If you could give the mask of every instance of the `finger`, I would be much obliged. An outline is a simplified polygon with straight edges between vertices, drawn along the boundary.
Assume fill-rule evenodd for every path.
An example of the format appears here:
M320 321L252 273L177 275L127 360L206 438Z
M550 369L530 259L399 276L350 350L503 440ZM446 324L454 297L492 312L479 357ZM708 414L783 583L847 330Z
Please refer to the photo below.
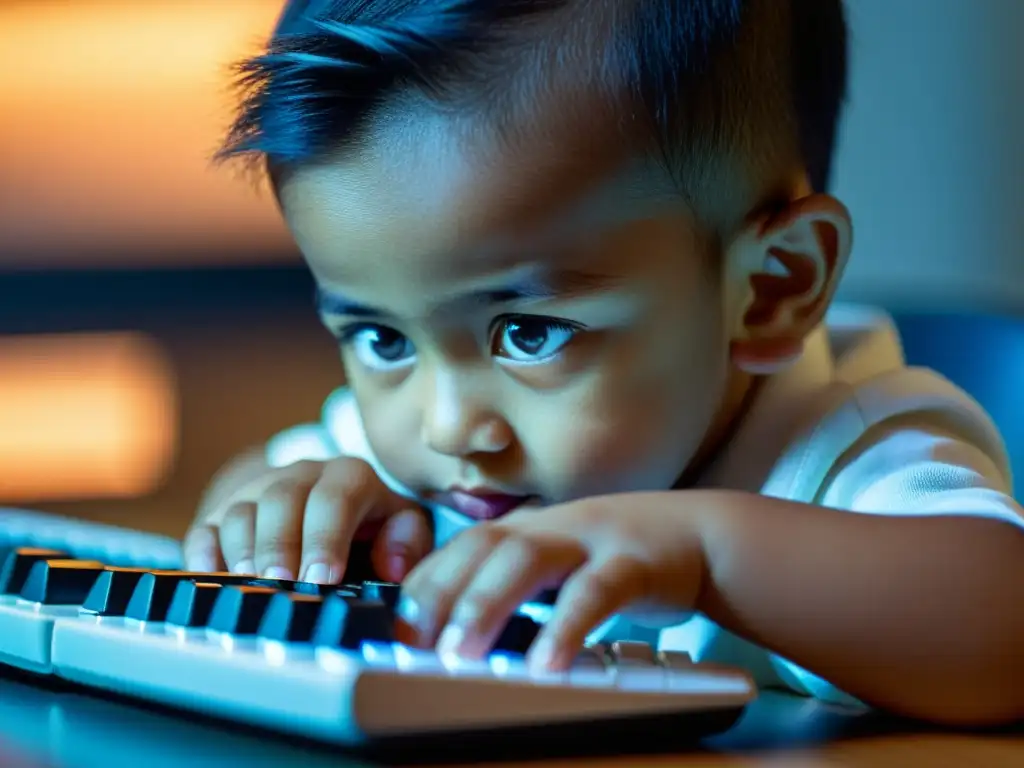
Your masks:
M465 530L443 548L430 554L416 566L403 583L402 596L396 609L397 617L412 631L408 642L429 647L434 645L441 630L446 623L457 598L466 588L480 567L505 538L507 532L499 527L484 523ZM403 641L406 634L403 630Z
M372 560L375 572L383 579L394 582L401 582L409 573L433 548L433 530L426 512L418 508L410 508L399 512L387 519L375 539L372 552Z
M394 505L391 492L383 485L370 465L359 459L333 461L325 466L320 478L309 493L302 526L302 579L318 583L331 584L340 582L345 571L351 544L362 522L377 509L382 516L391 511Z
M489 652L516 609L543 588L559 582L585 562L587 553L580 547L564 543L509 536L492 553L456 601L447 625L439 637L437 651L443 654L452 653L465 658L480 658Z
M235 573L255 575L254 548L257 505L251 502L240 502L230 506L225 512L219 528L221 550L228 569Z
M185 570L207 573L222 571L225 567L221 552L218 529L215 525L199 524L191 528L185 537L182 545Z
M584 644L588 633L602 621L642 594L646 578L644 565L631 558L617 557L590 563L574 573L563 585L553 613L535 640L528 654L528 662L531 668L539 671L567 669Z
M266 488L257 503L255 551L255 564L257 572L268 578L294 580L298 572L302 543L303 514L313 483L308 478L282 477Z

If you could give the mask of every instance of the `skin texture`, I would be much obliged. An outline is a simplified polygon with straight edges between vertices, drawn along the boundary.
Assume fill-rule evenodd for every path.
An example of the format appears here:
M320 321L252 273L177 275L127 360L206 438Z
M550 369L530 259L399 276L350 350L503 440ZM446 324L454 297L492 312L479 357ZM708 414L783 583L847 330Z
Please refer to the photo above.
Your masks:
M718 233L698 224L657 166L627 152L622 138L538 121L537 141L507 147L484 131L465 131L450 118L424 112L411 122L380 125L358 151L294 173L279 190L283 213L320 286L322 321L336 335L370 443L382 465L420 500L454 487L486 487L531 498L506 518L476 525L441 550L428 554L429 528L415 504L388 491L367 465L352 458L298 465L245 479L202 511L185 544L189 564L327 581L339 579L352 538L376 524L375 562L384 578L403 579L404 639L470 657L484 653L513 608L545 585L564 584L555 614L530 652L533 665L564 667L586 632L613 611L699 611L867 700L896 712L946 723L1001 723L1024 714L1024 676L1020 653L1024 622L1013 606L1024 583L1024 542L1019 530L975 518L891 518L844 513L734 492L673 490L723 444L755 390L756 377L777 371L800 353L805 336L820 322L851 249L850 216L834 198L810 193L796 168L783 201L736 195L742 226Z

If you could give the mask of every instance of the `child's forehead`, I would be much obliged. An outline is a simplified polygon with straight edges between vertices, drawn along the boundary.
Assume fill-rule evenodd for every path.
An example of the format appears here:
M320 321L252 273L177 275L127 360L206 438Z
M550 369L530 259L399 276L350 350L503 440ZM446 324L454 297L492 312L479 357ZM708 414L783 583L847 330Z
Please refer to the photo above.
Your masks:
M652 162L631 155L623 141L603 140L578 128L517 133L517 139L454 118L429 112L381 124L355 149L291 175L280 191L282 207L300 245L307 253L325 238L344 238L346 251L406 253L432 251L491 250L497 258L504 249L521 253L523 248L544 248L551 241L570 242L656 207L680 204L670 180Z

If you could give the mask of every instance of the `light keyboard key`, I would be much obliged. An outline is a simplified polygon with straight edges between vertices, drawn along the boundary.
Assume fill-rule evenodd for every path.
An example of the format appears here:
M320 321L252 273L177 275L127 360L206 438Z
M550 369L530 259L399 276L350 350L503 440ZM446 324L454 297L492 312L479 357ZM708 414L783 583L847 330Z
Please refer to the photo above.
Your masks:
M655 665L655 651L649 644L635 641L617 641L611 645L611 654L618 666L641 666L648 667Z
M676 670L691 670L694 665L692 658L689 653L680 651L668 651L662 650L657 653L657 663L666 668Z

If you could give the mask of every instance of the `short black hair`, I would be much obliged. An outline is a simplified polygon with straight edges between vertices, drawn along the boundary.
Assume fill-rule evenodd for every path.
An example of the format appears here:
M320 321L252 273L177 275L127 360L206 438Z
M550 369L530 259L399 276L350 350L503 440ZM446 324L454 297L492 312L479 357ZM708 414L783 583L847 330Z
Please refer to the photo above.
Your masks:
M571 64L583 68L584 58L593 61L592 81L616 79L631 121L645 127L659 152L671 163L724 151L752 156L757 166L802 163L815 190L827 188L847 78L847 32L842 0L304 0L289 1L264 52L238 65L236 84L241 94L238 113L217 158L251 157L265 162L270 169L292 169L316 162L358 143L370 121L404 92L415 91L441 103L476 83L476 96L485 97L486 80L508 69L501 64L487 69L503 45L537 61L544 55L536 38L523 45L515 29L542 28L546 19L561 18L565 23L547 34L551 62L568 66L558 49L593 17L605 14L607 32ZM509 89L491 86L489 93L506 93Z

